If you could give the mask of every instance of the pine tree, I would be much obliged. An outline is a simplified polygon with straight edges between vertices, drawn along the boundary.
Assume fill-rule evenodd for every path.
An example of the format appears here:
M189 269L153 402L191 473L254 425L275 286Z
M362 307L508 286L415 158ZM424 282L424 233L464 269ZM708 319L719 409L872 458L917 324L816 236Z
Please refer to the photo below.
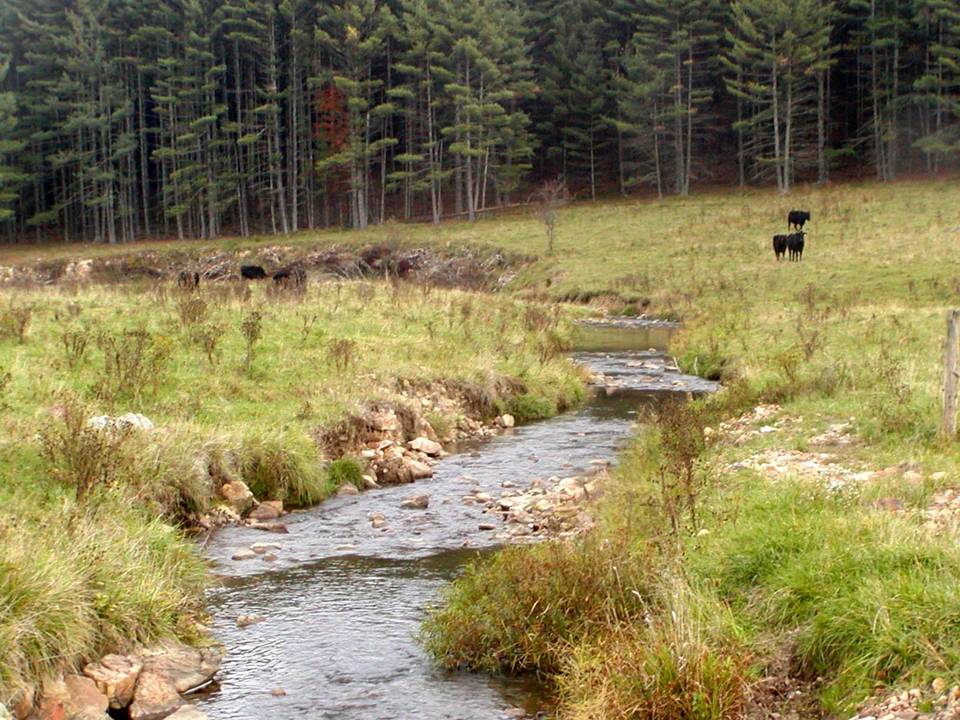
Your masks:
M386 32L388 8L377 4L374 0L346 0L324 7L318 20L317 39L325 54L325 66L320 77L321 83L331 84L344 94L349 120L349 139L346 146L317 161L317 169L322 171L332 167L345 167L349 172L350 221L351 227L366 228L370 220L370 162L383 148L396 144L397 139L386 134L386 119L396 111L396 105L384 94L384 81L374 75L374 68L384 62L387 42Z
M922 28L928 44L924 60L924 74L914 82L915 96L922 109L924 118L923 135L916 144L926 153L928 170L937 171L944 160L960 156L960 7L951 0L923 0L918 3L916 21Z
M743 122L759 137L756 147L761 166L773 167L777 185L782 193L788 193L793 182L796 161L804 147L803 139L804 119L816 114L808 110L815 103L816 95L813 86L817 74L829 66L834 50L830 43L833 4L822 0L735 0L732 6L735 32L727 32L730 49L725 60L729 75L727 85L732 93L754 106L755 112Z
M0 95L0 222L6 223L16 216L12 207L18 196L18 189L26 177L12 163L14 156L24 147L17 134L16 98L13 92L3 91ZM0 58L0 87L4 86L9 69L9 59Z

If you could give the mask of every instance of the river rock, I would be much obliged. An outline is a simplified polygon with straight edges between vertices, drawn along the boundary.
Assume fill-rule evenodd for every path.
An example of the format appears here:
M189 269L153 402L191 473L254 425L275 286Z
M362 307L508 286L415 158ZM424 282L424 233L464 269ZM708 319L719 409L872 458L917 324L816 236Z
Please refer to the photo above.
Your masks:
M70 674L45 686L40 702L33 715L38 720L104 720L109 704L107 696L100 691L94 681L87 676Z
M248 514L249 518L262 521L274 520L280 517L283 513L283 505L282 501L263 501Z
M424 494L422 495L417 495L408 497L401 503L400 507L406 509L427 509L429 505L429 496Z
M95 682L97 687L108 699L110 706L115 709L124 708L132 702L135 685L142 669L142 663L135 657L111 654L103 657L99 662L86 665L83 669L83 673Z
M509 414L503 414L498 420L498 424L502 427L507 429L515 427L515 419L513 415Z
M431 440L426 437L418 437L408 443L408 447L413 450L424 453L426 455L434 457L439 456L443 450L442 446L438 443Z
M923 480L923 475L919 472L910 470L903 473L903 480L910 485L914 486L918 486L922 484Z
M402 431L402 424L396 413L392 410L379 411L371 412L368 417L369 424L377 431L384 433L398 433Z
M480 531L490 531L495 530L497 526L493 524L487 523L482 523L477 526Z
M223 655L221 650L214 648L205 648L199 649L173 642L168 642L144 650L138 655L144 667L144 672L149 671L160 674L170 679L178 692L184 693L197 688L209 682L219 670Z
M236 624L240 629L266 621L266 617L261 615L240 615L236 620Z
M279 551L283 549L283 546L277 543L255 543L249 547L255 554L262 555L274 550Z
M385 485L407 484L413 481L411 470L406 465L401 458L394 457L386 459L376 467L377 480L380 484Z
M411 477L415 481L432 477L434 473L432 468L428 464L409 458L404 458L404 463L410 472Z
M288 534L289 531L286 525L282 523L276 523L251 521L247 525L249 528L263 531L281 534Z
M231 556L233 561L242 561L254 559L257 555L257 553L250 549L240 549Z
M359 491L356 486L351 483L344 483L339 486L336 495L339 497L350 496L354 496L359 495Z
M190 705L184 705L171 715L168 716L167 720L207 720L209 716L204 713L195 707Z
M271 695L275 697L282 697L287 695L286 691L282 688L275 688L271 690Z
M483 492L479 492L474 495L476 502L485 503L492 501L492 496L487 493Z
M162 720L172 715L185 704L171 678L158 672L146 670L141 673L134 692L134 699L129 708L129 716L131 720Z
M365 473L362 477L364 488L368 490L375 489L379 489L380 485L378 484L373 476L366 474Z
M379 512L375 512L370 515L371 524L374 529L379 529L385 527L387 523L385 516Z
M220 489L220 494L237 513L244 514L254 503L254 495L243 481L233 481L224 484Z

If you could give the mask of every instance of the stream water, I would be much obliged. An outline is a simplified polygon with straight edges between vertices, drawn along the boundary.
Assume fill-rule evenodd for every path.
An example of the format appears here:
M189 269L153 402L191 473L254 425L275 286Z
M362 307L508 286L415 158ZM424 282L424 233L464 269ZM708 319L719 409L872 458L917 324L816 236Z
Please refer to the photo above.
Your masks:
M214 720L329 718L366 720L402 718L475 720L506 717L518 707L533 715L549 702L531 681L436 671L415 638L426 609L466 563L495 546L495 533L478 529L491 519L480 507L460 502L466 492L480 490L497 497L507 479L523 487L536 477L571 476L587 469L593 459L611 460L630 435L635 416L642 405L659 402L677 392L707 392L714 384L678 373L665 353L672 329L663 325L626 322L583 325L573 359L603 373L608 381L579 410L513 430L481 443L475 443L439 462L431 480L331 500L314 509L284 518L290 534L277 536L243 528L229 528L217 534L207 550L222 581L209 595L215 633L228 649L218 687L193 701ZM276 560L231 561L234 551L259 543L277 542ZM415 492L430 494L429 509L421 511L399 509L400 501ZM387 529L373 529L368 517L375 511L387 517ZM263 622L240 628L238 617L263 615Z

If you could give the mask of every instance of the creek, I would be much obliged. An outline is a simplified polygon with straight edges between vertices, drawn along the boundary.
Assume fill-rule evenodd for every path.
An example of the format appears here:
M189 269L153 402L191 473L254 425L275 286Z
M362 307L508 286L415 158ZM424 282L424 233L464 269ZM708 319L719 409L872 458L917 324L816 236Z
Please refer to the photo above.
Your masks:
M627 320L582 325L572 359L604 375L605 381L578 410L520 427L490 439L465 445L435 466L435 477L409 486L390 487L355 496L334 498L313 509L285 517L288 535L272 535L237 526L218 532L207 549L221 582L208 595L215 634L228 650L217 687L193 701L214 720L258 720L262 718L367 720L404 718L473 720L516 717L518 707L530 715L549 708L549 699L534 681L437 670L416 640L421 620L442 589L479 553L492 552L498 543L494 532L479 530L480 524L494 522L480 505L464 505L462 496L478 490L498 497L506 480L523 487L535 478L566 477L585 472L595 460L612 461L631 435L641 408L680 394L710 392L715 384L679 373L666 352L672 331L670 325ZM274 560L231 561L234 551L259 543L279 543ZM400 509L401 500L416 492L431 496L427 510ZM377 511L386 517L387 529L374 529L368 517ZM243 616L262 616L264 621L240 628L236 620Z

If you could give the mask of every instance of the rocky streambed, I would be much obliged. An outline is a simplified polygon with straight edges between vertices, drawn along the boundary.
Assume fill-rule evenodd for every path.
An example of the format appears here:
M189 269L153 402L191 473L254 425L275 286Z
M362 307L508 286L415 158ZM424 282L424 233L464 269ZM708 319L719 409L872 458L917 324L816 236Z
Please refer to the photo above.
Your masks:
M298 718L498 718L530 716L550 705L532 681L437 672L416 641L420 623L442 588L472 559L505 543L577 533L590 526L589 500L602 491L606 467L629 437L641 407L681 394L714 390L713 383L680 374L666 353L671 327L634 321L584 327L574 358L593 371L598 392L579 410L464 445L432 466L432 476L416 483L337 497L312 510L285 516L286 534L266 538L256 529L234 526L217 532L207 549L221 582L209 595L216 634L227 650L217 686L193 701L213 719Z

